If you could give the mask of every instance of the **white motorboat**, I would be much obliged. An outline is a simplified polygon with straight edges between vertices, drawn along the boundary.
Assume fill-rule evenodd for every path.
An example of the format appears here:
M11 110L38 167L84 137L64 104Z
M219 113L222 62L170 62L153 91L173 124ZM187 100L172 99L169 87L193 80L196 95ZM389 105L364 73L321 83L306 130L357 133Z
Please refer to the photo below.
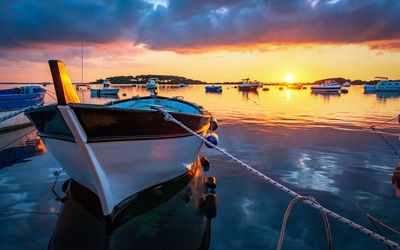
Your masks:
M58 104L45 106L27 111L26 114L37 129L40 136L48 149L72 179L89 189L99 197L104 215L114 215L125 200L143 190L174 178L191 170L192 164L197 158L203 142L176 124L165 120L163 114L157 109L161 108L169 113L199 135L206 135L212 122L211 115L200 106L180 99L156 96L139 97L108 103L104 105L82 104L75 92L69 80L65 67L61 61L51 60L49 62L55 86Z
M321 84L317 84L311 87L311 91L314 92L328 93L329 92L337 92L343 87L337 84L337 83L333 81L328 80Z
M157 84L158 78L150 78L149 84L148 82L147 85L147 89L152 90L154 90L158 89L158 82Z
M111 88L110 86L110 82L106 79L103 83L103 88L101 89L90 89L91 93L91 95L99 95L97 96L106 95L117 95L119 91L119 88Z
M189 86L183 83L179 83L179 87L186 87Z

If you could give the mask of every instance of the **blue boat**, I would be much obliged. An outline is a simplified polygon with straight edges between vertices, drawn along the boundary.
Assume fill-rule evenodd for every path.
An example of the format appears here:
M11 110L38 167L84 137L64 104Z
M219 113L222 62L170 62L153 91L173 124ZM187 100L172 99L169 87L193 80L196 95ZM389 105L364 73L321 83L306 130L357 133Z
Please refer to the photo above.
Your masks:
M0 112L7 111L11 111L39 104L43 102L45 96L46 90L40 87L36 86L22 86L22 87L0 90Z
M221 93L222 91L222 86L207 86L205 87L206 91L206 92L210 92Z

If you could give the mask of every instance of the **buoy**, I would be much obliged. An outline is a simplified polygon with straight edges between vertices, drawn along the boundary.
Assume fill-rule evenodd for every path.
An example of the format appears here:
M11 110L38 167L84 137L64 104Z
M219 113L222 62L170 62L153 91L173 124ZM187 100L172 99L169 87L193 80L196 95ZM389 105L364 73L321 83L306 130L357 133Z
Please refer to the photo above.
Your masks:
M207 171L209 170L210 162L207 157L203 156L202 158L201 156L200 162L203 168L203 171Z
M205 216L209 219L215 218L216 216L218 204L218 199L216 195L214 194L207 194L204 200L204 212Z
M210 126L212 131L213 131L217 130L218 126L218 122L217 122L216 118L212 117L211 118L210 124L211 122Z
M341 93L348 93L348 90L346 89L341 89Z
M215 145L219 144L218 143L218 139L219 141L218 135L215 133L210 133L206 138L206 140ZM210 148L212 148L212 146L209 146L206 142L206 146Z
M123 92L123 96L126 96L128 94L124 93Z
M216 178L214 177L206 177L204 180L205 183L207 188L214 189L216 188Z
M284 88L283 87L279 87L279 90L283 90Z

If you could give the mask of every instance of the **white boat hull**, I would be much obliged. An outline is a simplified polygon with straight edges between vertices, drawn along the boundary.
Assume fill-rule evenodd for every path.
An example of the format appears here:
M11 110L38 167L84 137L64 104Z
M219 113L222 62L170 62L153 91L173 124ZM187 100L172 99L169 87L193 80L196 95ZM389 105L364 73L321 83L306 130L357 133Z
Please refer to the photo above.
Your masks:
M338 92L341 88L342 87L334 88L315 88L311 87L312 92L316 92L320 93L325 92L323 93Z
M100 197L105 215L112 213L112 210L106 208L113 208L118 204L127 198L145 189L176 177L184 173L189 170L190 166L196 159L201 148L202 142L193 136L184 137L169 139L147 140L120 141L89 143L85 143L93 153L92 160L97 161L98 164L88 163L85 154L78 143L48 138L44 139L45 145L65 170L72 178L92 191Z
M118 88L104 88L102 89L90 89L91 93L91 94L100 95L114 95L118 94L119 90Z

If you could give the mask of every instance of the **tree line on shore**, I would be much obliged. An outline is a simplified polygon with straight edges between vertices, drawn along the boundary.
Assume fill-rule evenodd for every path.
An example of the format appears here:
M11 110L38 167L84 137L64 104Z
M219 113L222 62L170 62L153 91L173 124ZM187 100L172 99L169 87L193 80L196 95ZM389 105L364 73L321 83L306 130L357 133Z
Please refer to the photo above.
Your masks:
M145 84L149 82L151 78L156 78L159 80L159 84L178 84L182 83L187 84L209 84L226 85L224 84L236 85L241 83L241 81L235 82L208 82L197 80L195 80L179 76L167 75L159 75L152 74L148 75L126 76L116 76L105 78L110 81L111 84ZM344 84L345 82L349 82L353 85L370 84L377 84L378 80L365 81L361 80L353 80L340 77L335 77L333 78L328 78L319 80L314 82L310 82L302 83L300 84L309 85L320 84L326 82L324 81L330 80L334 81L339 84ZM94 82L91 82L91 84L102 84L104 81L104 79L99 79ZM287 83L263 83L267 85L285 84Z

